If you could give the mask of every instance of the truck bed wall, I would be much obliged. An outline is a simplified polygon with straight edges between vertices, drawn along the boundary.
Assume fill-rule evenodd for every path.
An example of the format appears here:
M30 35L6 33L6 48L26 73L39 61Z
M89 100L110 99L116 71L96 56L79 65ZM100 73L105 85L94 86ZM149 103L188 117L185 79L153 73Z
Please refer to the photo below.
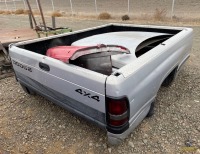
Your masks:
M172 29L167 29L142 27L138 27L123 25L114 25L110 24L112 25L107 25L94 28L90 28L86 30L79 31L58 36L55 37L42 39L38 39L37 41L25 44L20 46L20 47L40 54L45 55L47 50L52 47L54 46L63 45L71 45L73 42L83 38L88 37L94 35L110 32L130 31L137 31L152 32L165 33L172 34L176 34L181 31L180 30Z
M189 56L189 53L191 49L193 35L192 30L188 28L182 31L178 34L171 38L167 40L150 51L142 56L132 63L125 66L121 69L118 70L118 73L122 75L116 77L112 75L107 78L106 86L107 92L106 90L106 95L111 97L115 96L116 97L120 97L124 96L127 97L130 103L130 117L132 117L131 122L133 122L136 118L145 108L149 108L150 104L155 98L160 87L165 78L169 75L172 70L179 67Z

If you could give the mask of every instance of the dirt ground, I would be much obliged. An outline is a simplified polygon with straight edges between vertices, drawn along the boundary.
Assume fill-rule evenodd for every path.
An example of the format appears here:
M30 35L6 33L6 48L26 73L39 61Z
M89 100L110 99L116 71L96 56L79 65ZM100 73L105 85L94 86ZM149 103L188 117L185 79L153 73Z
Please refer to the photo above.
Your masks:
M72 154L76 153L81 154L86 153L91 154L116 153L134 153L138 154L145 153L193 153L200 154L200 148L200 75L200 27L198 26L193 26L194 32L194 41L190 58L172 86L168 88L161 88L158 94L155 106L155 116L144 120L128 137L123 143L115 147L107 145L107 137L104 131L80 118L57 106L40 96L30 96L24 93L21 87L16 81L14 77L7 78L0 81L0 154L52 154ZM64 22L75 30L76 30L108 23L111 21L88 20L74 20L72 18ZM13 21L8 20L6 24L11 27ZM1 19L0 29L5 28ZM57 24L63 23L60 18ZM20 26L28 26L27 22ZM153 24L165 24L163 23L150 23ZM178 27L182 24L178 22ZM170 25L176 25L171 22Z

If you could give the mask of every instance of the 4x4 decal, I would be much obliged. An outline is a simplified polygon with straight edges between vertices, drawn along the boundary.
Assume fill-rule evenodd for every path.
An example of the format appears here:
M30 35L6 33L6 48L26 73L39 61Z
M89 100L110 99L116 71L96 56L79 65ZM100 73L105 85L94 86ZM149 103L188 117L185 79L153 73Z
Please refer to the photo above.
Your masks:
M99 96L95 95L93 96L89 93L81 89L76 89L75 91L83 96L96 100L98 103L100 101Z

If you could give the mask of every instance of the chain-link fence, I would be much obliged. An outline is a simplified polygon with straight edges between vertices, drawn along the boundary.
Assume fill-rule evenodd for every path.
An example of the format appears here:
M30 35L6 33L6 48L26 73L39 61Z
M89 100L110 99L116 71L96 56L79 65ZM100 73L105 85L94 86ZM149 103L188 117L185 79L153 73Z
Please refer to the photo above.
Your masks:
M165 10L167 15L167 16L171 17L170 16L198 18L200 17L200 0L40 0L44 12L56 11L59 11L64 12L70 14L98 14L102 12L108 12L112 14L116 14L124 15L122 14L139 15L150 15L154 13L155 13L156 9ZM13 11L19 9L27 9L27 7L26 0L0 0L0 10L6 10ZM29 0L33 10L38 10L38 5L37 0Z

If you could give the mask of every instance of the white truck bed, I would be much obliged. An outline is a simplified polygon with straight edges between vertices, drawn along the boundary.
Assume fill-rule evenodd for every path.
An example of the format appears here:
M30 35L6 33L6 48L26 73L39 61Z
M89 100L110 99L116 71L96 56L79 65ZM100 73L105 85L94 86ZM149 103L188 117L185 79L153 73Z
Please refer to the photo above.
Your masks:
M39 94L61 106L67 110L80 116L96 124L107 131L108 140L111 144L115 144L119 143L129 135L142 121L146 116L151 114L156 96L161 85L169 86L175 78L183 65L189 57L192 45L193 31L191 28L179 27L161 26L120 24L109 24L105 25L60 35L21 42L9 45L9 52L17 80L21 85L25 92L29 94ZM56 59L46 56L46 51L52 47L58 46L83 45L95 45L98 44L109 44L120 45L128 48L132 53L126 55L112 56L113 64L116 70L110 74L105 74L92 70L88 69L72 63L65 63Z

